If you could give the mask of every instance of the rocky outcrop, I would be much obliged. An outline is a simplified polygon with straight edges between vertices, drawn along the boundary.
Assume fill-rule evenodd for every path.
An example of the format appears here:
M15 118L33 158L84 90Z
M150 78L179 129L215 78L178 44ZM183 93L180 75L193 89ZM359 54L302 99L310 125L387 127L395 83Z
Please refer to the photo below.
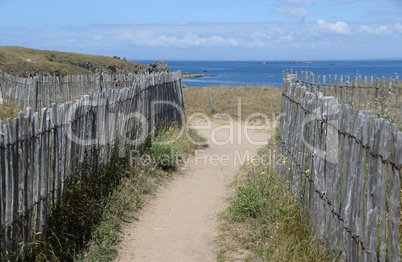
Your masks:
M158 61L153 63L152 63L147 66L149 66L148 71L149 73L156 72L161 72L166 71L171 72L171 70L169 68L168 64L167 64L163 61Z

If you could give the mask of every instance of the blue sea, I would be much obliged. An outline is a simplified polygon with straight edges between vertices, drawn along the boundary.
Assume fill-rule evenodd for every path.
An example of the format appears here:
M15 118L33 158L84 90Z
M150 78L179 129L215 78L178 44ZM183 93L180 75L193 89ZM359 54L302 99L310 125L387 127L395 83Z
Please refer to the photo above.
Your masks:
M201 87L219 85L231 85L235 86L248 85L265 85L282 87L282 72L287 69L301 72L302 71L312 71L316 76L321 75L330 75L357 76L380 77L385 76L386 78L400 76L402 75L402 60L363 60L361 61L308 61L311 63L293 63L293 61L165 61L173 71L178 71L201 74L210 74L215 76L210 77L192 78L187 78L183 79L183 84L188 86ZM136 61L141 63L148 64L155 61Z

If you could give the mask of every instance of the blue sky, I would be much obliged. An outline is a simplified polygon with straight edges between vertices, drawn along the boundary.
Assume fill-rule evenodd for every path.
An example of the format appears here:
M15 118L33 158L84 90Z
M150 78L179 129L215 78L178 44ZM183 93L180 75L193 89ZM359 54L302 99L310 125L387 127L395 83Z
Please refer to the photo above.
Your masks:
M73 0L68 1L42 0L0 0L0 46L19 46L51 50L111 56L116 55L134 60L316 60L390 58L402 58L402 0L251 0L247 1L233 0L211 0L195 1L173 0L134 1L118 0L111 1Z

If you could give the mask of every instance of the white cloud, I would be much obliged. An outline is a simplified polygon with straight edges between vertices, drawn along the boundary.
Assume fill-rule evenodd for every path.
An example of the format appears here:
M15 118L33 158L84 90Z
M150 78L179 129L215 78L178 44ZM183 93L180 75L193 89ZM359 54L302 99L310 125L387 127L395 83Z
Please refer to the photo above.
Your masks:
M235 39L231 38L225 38L222 36L215 35L202 37L196 34L189 32L179 35L171 35L163 34L161 35L150 32L140 31L133 35L125 35L125 38L129 40L134 44L145 46L173 47L183 47L206 46L220 46L224 45L231 46L235 46L239 44Z
M391 34L392 32L392 30L389 30L387 26L369 27L371 26L363 25L359 30L359 32L367 33L373 35L382 35Z
M292 41L293 39L293 37L289 35L290 36L279 36L280 41L281 40L288 41Z
M394 27L396 31L399 31L397 32L402 33L402 24L398 23L396 23Z
M279 6L275 8L274 7L273 11L289 17L299 19L303 19L308 15L308 11L307 9L303 7L285 6Z
M258 32L254 32L251 34L251 38L258 38L260 39L262 38L269 39L273 37L271 35L267 33Z
M243 55L233 54L237 59L246 59L249 54L257 54L253 59L260 54L272 55L278 59L295 59L299 56L309 56L326 59L335 58L342 54L344 58L362 58L385 57L402 57L402 50L398 47L402 33L402 22L396 21L378 24L371 23L363 24L356 22L327 22L323 20L310 23L284 22L250 23L202 23L170 24L97 25L68 29L60 29L60 31L41 31L24 28L0 28L0 34L5 45L19 45L45 49L72 51L82 53L95 53L107 55L116 55L115 50L122 50L119 56L136 56L137 50L143 59L154 57L164 57L188 59L196 58L213 59L225 53L225 58L229 58L228 52L238 52ZM365 24L373 30L392 30L396 34L386 34L381 37L382 41L365 32L358 32ZM25 42L20 39L30 39ZM327 34L331 37L322 37Z
M349 27L345 22L341 21L334 23L330 23L325 21L321 19L320 18L315 26L315 28L316 30L322 33L330 34L343 35L347 35L351 34L351 31Z

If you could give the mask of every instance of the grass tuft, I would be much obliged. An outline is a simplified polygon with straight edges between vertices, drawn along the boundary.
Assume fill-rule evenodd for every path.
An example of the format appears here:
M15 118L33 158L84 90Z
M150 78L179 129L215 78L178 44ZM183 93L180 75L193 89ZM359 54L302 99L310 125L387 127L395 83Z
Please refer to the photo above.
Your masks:
M217 241L222 247L218 254L218 261L332 261L330 254L323 249L315 238L307 218L300 216L299 205L293 200L293 196L279 177L274 166L265 166L261 164L243 166L233 184L234 194L229 200L229 207L221 215L220 233ZM263 155L276 148L276 141L274 137L267 146L260 150L259 154Z

